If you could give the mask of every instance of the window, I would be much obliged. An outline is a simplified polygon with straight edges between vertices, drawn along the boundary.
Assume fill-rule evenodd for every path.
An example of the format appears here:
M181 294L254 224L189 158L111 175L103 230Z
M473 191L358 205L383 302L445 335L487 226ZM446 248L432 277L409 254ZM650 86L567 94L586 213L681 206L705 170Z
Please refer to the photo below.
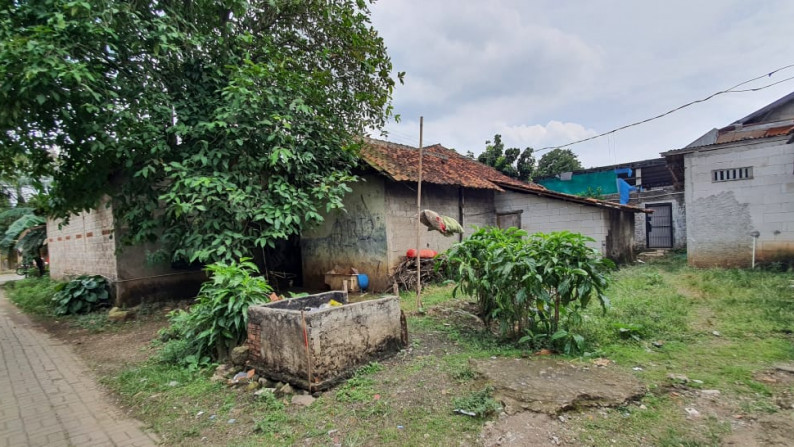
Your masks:
M754 178L753 177L752 167L744 167L740 168L736 168L716 170L712 170L712 182L719 182L737 180L742 180Z
M523 210L516 211L507 213L497 213L497 226L501 229L505 229L513 227L521 229L521 215Z

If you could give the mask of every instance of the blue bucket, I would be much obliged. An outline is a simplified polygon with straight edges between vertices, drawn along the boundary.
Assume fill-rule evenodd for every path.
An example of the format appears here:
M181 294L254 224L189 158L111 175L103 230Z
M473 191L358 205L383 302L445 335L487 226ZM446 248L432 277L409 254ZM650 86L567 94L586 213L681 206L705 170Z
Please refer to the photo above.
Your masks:
M364 274L359 274L357 275L358 279L358 284L361 291L363 291L367 289L369 285L369 280L368 275Z

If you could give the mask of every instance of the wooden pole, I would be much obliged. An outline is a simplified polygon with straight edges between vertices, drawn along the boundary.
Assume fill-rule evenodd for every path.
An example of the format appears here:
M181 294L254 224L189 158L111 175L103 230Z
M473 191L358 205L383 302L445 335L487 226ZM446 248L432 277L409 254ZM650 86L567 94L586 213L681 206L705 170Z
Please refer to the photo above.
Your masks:
M423 136L423 117L420 117L419 153L417 197L417 211L416 234L416 256L417 278L416 301L417 311L421 310L422 306L421 295L421 258L420 254L421 246L420 247L421 239L421 199L422 177L422 160L423 144L422 140Z

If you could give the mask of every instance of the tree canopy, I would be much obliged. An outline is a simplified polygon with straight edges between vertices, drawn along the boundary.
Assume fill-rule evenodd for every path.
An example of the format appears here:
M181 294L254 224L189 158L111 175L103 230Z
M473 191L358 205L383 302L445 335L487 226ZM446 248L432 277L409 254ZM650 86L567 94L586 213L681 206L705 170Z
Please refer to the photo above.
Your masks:
M506 175L524 181L531 181L535 167L534 149L527 147L522 151L517 148L511 148L505 149L500 134L495 134L492 142L486 140L486 150L477 157L478 161L494 168Z
M538 162L537 173L537 177L544 177L553 176L564 172L568 172L583 169L583 167L578 159L577 155L573 153L570 149L563 149L557 148L543 155Z
M22 170L35 179L51 175L51 214L62 217L97 206L104 195L111 196L115 218L124 227L123 242L161 241L164 253L174 258L205 261L238 259L255 246L266 246L322 219L319 212L340 207L356 160L356 136L382 127L391 114L392 66L383 42L371 25L365 0L17 0L0 7L0 176Z

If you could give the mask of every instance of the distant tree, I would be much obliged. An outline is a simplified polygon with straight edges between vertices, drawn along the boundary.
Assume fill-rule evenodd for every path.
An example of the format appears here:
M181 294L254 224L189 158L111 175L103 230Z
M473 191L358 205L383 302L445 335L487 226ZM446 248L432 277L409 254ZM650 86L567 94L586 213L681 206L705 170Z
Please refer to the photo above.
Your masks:
M537 177L544 177L553 176L564 172L568 172L583 169L583 167L578 159L577 155L573 153L570 149L561 149L557 148L543 155L538 162L537 173Z
M477 157L478 161L494 168L506 175L524 181L531 181L535 161L533 155L534 149L527 147L523 152L518 148L511 148L505 149L500 134L495 134L492 142L486 140L486 148L484 152Z
M526 181L531 181L536 171L536 160L534 156L534 149L530 147L527 147L518 158L517 165L517 178Z
M467 151L465 155L465 157L470 159L475 160L476 158L473 152L471 151Z

